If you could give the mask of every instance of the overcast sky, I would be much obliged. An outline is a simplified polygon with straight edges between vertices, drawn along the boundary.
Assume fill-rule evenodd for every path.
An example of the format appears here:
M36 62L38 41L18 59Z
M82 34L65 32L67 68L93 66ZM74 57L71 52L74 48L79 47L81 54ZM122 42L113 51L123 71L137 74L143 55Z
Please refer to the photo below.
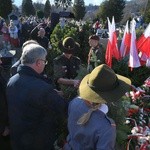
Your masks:
M96 5L100 5L100 3L104 0L84 0L86 6L87 5L91 4ZM22 0L14 0L14 4L18 6L20 6L22 4ZM47 0L32 0L32 2L41 2L45 4L45 1ZM50 0L50 3L53 4L54 0ZM73 3L73 0L72 1Z

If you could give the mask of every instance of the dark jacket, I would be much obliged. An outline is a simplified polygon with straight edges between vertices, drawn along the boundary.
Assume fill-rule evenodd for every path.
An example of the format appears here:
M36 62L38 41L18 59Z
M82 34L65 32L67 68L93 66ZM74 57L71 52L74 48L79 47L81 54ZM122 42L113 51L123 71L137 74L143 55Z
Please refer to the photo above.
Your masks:
M57 57L53 60L54 66L54 79L57 89L61 89L60 88L57 82L58 79L61 78L73 79L78 75L78 71L80 67L81 62L79 58L75 56L71 56L71 57L69 60L67 57L66 58L64 54L61 55Z
M79 69L81 62L79 58L75 56L71 56L71 58L69 59L62 54L62 55L59 56L55 58L53 62L54 62L54 76L56 80L60 78L64 78L73 79L77 76L78 73L77 72Z
M41 77L41 75L37 74L32 68L25 66L20 65L19 68L18 73L12 77L10 79L7 86L8 113L9 117L11 134L12 146L14 150L53 150L53 144L55 139L56 131L56 116L59 116L60 114L64 114L64 110L65 104L63 99L53 90L52 86L44 81Z
M2 132L3 133L4 130L7 125L8 127L8 120L7 111L6 96L6 92L5 94L6 90L5 92L6 88L6 82L2 76L0 72L0 136Z
M49 41L47 37L46 36L42 37L38 36L38 32L39 30L37 26L31 31L30 35L30 39L37 41L37 42L47 50L49 45Z
M21 63L21 60L20 59L14 63L10 70L10 72L11 76L15 75L17 73L17 69Z
M12 76L16 74L20 65L21 65L21 60L19 59L18 61L14 63L10 70L10 75ZM53 84L53 83L50 77L47 77L46 73L45 75L45 69L41 74L41 78L49 84Z

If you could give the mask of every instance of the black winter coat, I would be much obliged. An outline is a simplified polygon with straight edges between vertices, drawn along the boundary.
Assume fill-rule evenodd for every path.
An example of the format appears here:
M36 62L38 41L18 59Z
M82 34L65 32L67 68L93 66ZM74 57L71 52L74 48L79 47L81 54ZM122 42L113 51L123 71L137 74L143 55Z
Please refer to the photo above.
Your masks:
M64 114L64 109L65 105L64 101L53 89L50 84L46 83L41 77L40 75L35 72L32 68L25 66L19 66L19 70L17 74L10 78L7 87L8 112L9 117L11 134L12 146L14 150L53 150L53 144L55 140L56 130L56 116L59 115Z
M5 126L9 125L8 124L7 107L6 100L6 90L5 92L6 88L6 82L4 78L2 76L0 72L0 136L2 132L3 133Z

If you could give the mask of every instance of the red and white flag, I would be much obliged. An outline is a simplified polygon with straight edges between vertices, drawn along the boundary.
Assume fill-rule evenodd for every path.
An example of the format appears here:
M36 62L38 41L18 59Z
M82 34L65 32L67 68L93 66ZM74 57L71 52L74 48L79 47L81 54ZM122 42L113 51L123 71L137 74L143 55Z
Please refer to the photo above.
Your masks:
M108 21L109 37L107 45L105 57L105 61L108 66L112 67L112 58L114 57L118 60L120 57L118 48L117 43L117 39L115 25L114 16L112 19L112 25L110 22L109 17L108 19L107 17Z
M108 34L109 36L106 50L105 57L105 63L110 67L112 67L112 48L111 50L112 45L111 47L112 39L111 26L111 24L109 18L107 18L108 22L108 30L109 30Z
M141 65L145 65L148 58L146 54L142 52L139 52L139 55L138 53Z
M131 35L129 29L128 20L125 27L124 33L121 44L120 49L120 57L123 58L127 55L129 54L130 46L131 39Z
M109 18L107 16L108 26L108 31L111 31L111 24Z
M129 62L129 67L134 68L140 67L141 65L139 59L137 48L136 41L136 34L135 29L136 23L134 19L131 21L131 42L130 47Z
M137 47L139 51L140 51L146 55L147 55L148 58L150 58L150 24L149 24L144 32L144 33L139 39L137 43Z
M120 53L119 52L117 39L116 30L114 17L113 15L112 22L112 37L113 35L112 42L113 56L114 57L118 60L120 59Z

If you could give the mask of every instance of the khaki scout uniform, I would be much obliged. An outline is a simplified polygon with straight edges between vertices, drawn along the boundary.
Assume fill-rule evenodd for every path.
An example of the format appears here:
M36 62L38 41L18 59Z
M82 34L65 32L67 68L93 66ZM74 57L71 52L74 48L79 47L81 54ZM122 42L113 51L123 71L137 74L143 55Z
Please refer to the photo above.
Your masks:
M102 44L99 45L99 46L95 48L91 48L88 56L88 64L90 68L89 67L89 72L90 72L96 67L100 65L105 63L105 51Z
M79 70L80 66L81 63L79 58L75 56L71 56L71 58L70 59L66 58L63 54L59 56L54 59L54 79L57 86L58 86L57 81L60 78L74 79L77 75L77 71Z

